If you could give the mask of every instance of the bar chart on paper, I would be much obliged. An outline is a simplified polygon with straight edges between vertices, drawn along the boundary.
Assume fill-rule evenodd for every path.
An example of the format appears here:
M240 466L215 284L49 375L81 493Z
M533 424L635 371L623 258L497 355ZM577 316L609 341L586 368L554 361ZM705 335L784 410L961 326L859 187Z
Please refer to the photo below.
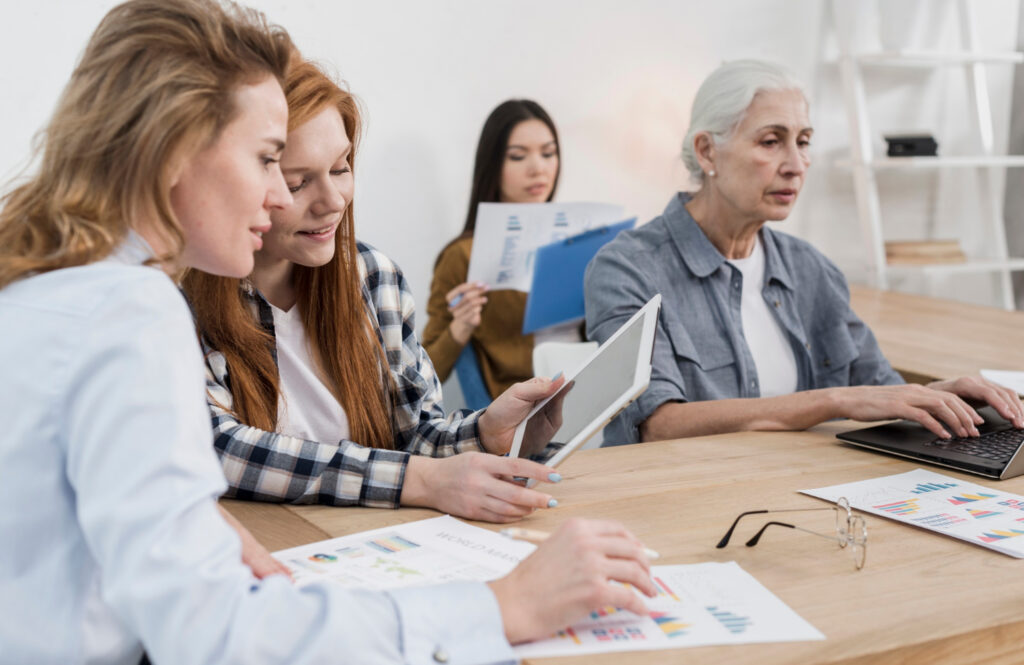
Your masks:
M834 502L845 496L853 508L973 543L1016 558L1024 558L1024 524L1024 497L948 477L931 471L917 469L910 472L817 489L802 491L812 496Z
M523 658L560 656L635 650L667 649L716 644L732 644L823 639L822 635L735 563L731 562L652 567L652 575L657 591L656 597L644 599L649 610L647 616L638 616L626 611L606 608L591 614L589 619L558 632L548 639L516 647L517 655Z

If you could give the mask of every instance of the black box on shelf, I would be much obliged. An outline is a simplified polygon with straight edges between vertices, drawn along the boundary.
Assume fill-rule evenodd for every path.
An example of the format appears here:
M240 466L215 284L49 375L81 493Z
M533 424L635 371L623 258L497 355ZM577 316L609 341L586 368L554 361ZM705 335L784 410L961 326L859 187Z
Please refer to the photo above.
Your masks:
M903 157L936 156L938 145L934 138L929 134L901 134L883 136L888 145L887 156L892 157Z

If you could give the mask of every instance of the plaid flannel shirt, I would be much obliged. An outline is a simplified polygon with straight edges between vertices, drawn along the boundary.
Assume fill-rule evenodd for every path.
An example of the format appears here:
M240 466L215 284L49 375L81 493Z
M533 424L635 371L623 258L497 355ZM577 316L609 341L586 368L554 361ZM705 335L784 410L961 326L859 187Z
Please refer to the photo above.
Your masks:
M393 420L396 450L371 449L352 441L317 442L243 425L231 412L232 399L229 372L223 355L203 340L207 369L208 401L212 418L215 448L220 458L229 487L226 497L278 502L397 507L410 454L445 457L468 451L482 451L477 424L479 413L461 411L446 415L441 404L441 386L428 356L415 335L414 303L403 273L388 257L366 244L358 243L358 264L364 304L385 353L395 385ZM273 336L274 328L271 308L258 292L250 289L249 294L262 326Z

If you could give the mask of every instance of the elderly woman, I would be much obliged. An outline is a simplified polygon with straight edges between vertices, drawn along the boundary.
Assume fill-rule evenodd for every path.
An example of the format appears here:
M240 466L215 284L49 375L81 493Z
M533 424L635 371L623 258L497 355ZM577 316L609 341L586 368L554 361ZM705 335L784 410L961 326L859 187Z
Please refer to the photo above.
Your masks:
M601 250L587 270L585 286L588 338L604 341L655 293L664 295L649 389L608 427L606 441L617 444L747 430L800 430L836 417L866 421L895 418L914 419L942 438L975 436L982 419L963 398L985 401L1020 428L1024 428L1024 410L1016 394L976 376L921 385L906 385L884 358L871 331L850 309L848 288L842 273L810 244L767 227L766 222L786 220L797 200L809 167L810 126L807 101L799 82L779 67L756 61L737 61L722 65L707 78L696 95L682 157L699 190L673 196L662 215L634 231L623 233Z

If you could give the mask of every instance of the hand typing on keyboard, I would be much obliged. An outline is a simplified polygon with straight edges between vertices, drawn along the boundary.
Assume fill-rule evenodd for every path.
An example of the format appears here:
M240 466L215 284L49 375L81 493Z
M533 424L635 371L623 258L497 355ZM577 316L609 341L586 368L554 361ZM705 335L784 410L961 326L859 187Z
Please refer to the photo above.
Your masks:
M1018 429L1024 429L1024 406L1016 393L1012 390L994 383L980 376L970 376L949 380L932 382L928 387L940 391L952 393L962 398L983 402L991 406L1004 418L1009 421Z

